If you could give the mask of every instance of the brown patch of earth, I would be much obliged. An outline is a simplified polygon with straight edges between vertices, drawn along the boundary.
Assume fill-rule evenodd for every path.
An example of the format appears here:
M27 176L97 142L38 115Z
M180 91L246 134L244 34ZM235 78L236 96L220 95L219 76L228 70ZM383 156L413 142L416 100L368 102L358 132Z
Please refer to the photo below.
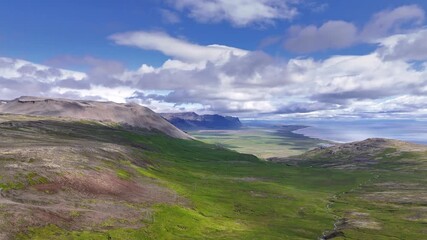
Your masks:
M427 221L427 207L416 207L418 208L413 208L411 212L410 212L406 218L407 220L412 221Z
M381 227L380 223L373 220L368 213L356 212L350 212L345 215L345 222L344 227L356 228L371 229L377 230L381 229Z
M114 172L99 172L90 170L63 174L49 183L38 184L25 189L4 191L0 197L0 229L8 229L5 239L13 239L13 235L28 228L54 224L62 228L70 230L98 230L121 227L138 228L151 219L151 211L150 206L157 203L186 204L185 200L172 191L161 186L152 179L139 177L134 180L128 180L120 179Z
M62 191L62 185L59 183L46 183L42 184L37 184L32 187L38 191L46 193L53 194L58 193L61 189Z
M388 191L369 193L364 195L363 198L369 201L384 202L390 203L405 204L427 204L427 192L423 191L406 191L402 190L400 191Z

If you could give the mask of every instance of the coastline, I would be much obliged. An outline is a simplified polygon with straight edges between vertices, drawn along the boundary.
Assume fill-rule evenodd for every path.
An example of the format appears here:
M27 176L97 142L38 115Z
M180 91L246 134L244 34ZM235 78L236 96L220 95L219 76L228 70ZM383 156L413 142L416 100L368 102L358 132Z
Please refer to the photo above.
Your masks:
M316 139L333 143L334 144L340 144L352 142L353 141L343 141L332 137L320 136L315 134L311 134L306 132L302 132L305 131L302 129L311 129L311 128L315 129L317 127L311 126L305 126L304 128L300 128L293 131L293 133L301 135L309 138Z
M392 139L418 144L427 145L427 139L420 136L421 134L427 135L427 129L418 133L410 131L405 132L404 130L396 131L393 129L387 129L373 130L369 126L365 128L358 126L349 130L344 128L337 128L317 126L308 126L308 127L299 129L294 131L295 134L300 134L304 136L312 138L321 139L327 141L338 144L354 142L358 141L362 141L369 138L379 138Z
M306 119L298 120L293 120L271 121L242 121L242 123L248 126L257 126L266 127L289 125L304 126L306 127L294 130L294 134L300 134L306 137L328 141L335 143L346 143L364 140L368 138L381 138L394 139L419 144L427 145L427 120L418 120L402 119L398 120L378 119L360 119L356 120L340 119L316 119L310 120Z

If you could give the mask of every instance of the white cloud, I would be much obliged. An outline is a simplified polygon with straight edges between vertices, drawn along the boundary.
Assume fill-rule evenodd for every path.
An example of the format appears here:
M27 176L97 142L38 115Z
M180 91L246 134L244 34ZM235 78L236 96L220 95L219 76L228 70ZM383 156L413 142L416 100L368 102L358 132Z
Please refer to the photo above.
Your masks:
M11 79L16 78L37 78L41 82L52 82L56 80L62 80L72 78L76 80L82 80L87 75L83 73L65 70L63 69L53 68L46 66L29 62L23 60L0 57L0 77L9 78Z
M322 102L339 103L346 104L346 101L365 99L379 99L404 94L412 94L419 85L425 85L426 83L422 76L422 72L417 71L412 68L410 64L403 61L388 62L383 60L376 52L370 54L361 56L335 56L322 61L315 62L309 59L303 60L297 60L297 65L307 66L303 72L292 73L299 77L299 84L305 83L303 88L293 88L293 91L299 90L299 93ZM291 65L296 63L289 63Z
M83 99L92 98L95 96L99 99L121 103L126 103L126 96L131 96L136 90L128 86L109 87L97 85L93 85L88 89L77 89L71 88L55 87L50 90L54 93L67 96L68 95L73 94L73 95Z
M401 34L381 39L381 44L377 50L365 55L353 55L333 56L320 60L299 57L287 60L276 58L262 52L250 52L230 47L216 47L212 55L200 57L198 51L212 50L212 46L204 46L173 38L165 34L160 34L160 38L165 37L168 41L157 45L151 42L137 41L130 45L143 44L144 48L161 51L171 57L158 68L144 64L136 71L123 69L119 63L84 57L83 61L92 67L87 74L52 68L27 62L20 60L0 58L0 93L3 98L11 98L23 95L37 95L110 100L118 102L135 101L159 111L191 111L230 114L246 117L394 117L427 116L427 62L418 56L414 57L411 51L400 54L402 47L422 40L426 30L422 29L409 33ZM186 51L170 51L168 44L182 44ZM419 58L421 67L415 66L410 60ZM34 69L45 70L39 73ZM48 78L39 78L44 74Z
M383 47L379 51L380 53L385 59L390 60L400 59L407 60L414 60L419 61L427 59L427 28L419 31L407 34L403 34L395 35L389 37L381 40L379 44Z
M268 117L272 118L285 117L356 117L360 116L373 117L398 117L425 116L427 112L427 102L425 98L427 91L427 70L414 69L411 64L403 60L386 61L377 51L361 56L336 56L318 61L308 58L304 59L298 58L285 62L271 57L262 52L251 52L242 56L235 56L220 64L201 64L175 60L167 60L163 66L157 68L145 65L136 71L128 70L116 76L118 81L111 84L110 79L103 82L95 76L88 75L82 79L69 82L65 79L58 77L45 84L36 77L29 78L17 74L18 68L6 70L6 64L1 68L6 75L0 76L0 92L3 98L13 98L22 95L36 95L108 100L119 102L135 101L158 111L197 111L203 113L211 112L237 115L241 117ZM9 59L9 62L20 61ZM101 66L108 68L109 64ZM76 72L76 76L83 74Z
M104 100L122 102L126 102L126 97L132 94L134 90L121 81L113 78L108 78L107 75L113 74L117 74L119 66L114 62L97 59L90 57L85 57L81 59L73 58L61 59L67 62L85 62L93 67L86 73L67 70L34 63L24 60L0 57L0 95L2 99L12 99L23 95L55 97L80 98Z
M416 29L424 22L425 16L424 10L416 5L406 5L394 9L382 11L373 15L371 19L364 27L359 29L352 22L338 21L329 21L318 27L314 25L304 26L293 26L289 29L287 39L286 37L284 47L291 51L299 53L305 53L328 49L341 49L359 43L367 42L376 43L380 39L394 34L401 33Z
M115 34L109 37L117 44L136 47L148 50L154 50L159 51L168 56L181 60L196 62L199 61L218 61L228 57L231 55L243 55L248 52L244 50L215 44L206 46L191 43L187 41L171 37L165 33L159 32L151 32L139 31L137 32L131 32Z
M403 95L414 96L421 94L420 89L427 89L426 72L416 70L408 63L404 61L384 61L377 52L361 56L334 56L321 61L316 61L312 59L291 59L288 63L279 61L261 53L254 52L243 56L231 58L225 63L221 65L206 65L202 67L191 69L177 69L157 68L149 74L136 75L132 78L138 78L137 84L139 89L171 89L170 93L160 96L155 94L143 96L144 101L152 100L159 102L173 103L178 108L187 104L199 104L204 107L199 111L210 111L250 117L262 115L264 118L270 114L281 114L281 116L328 117L364 114L370 108L362 107L361 103L371 104L372 116L376 112L382 115L391 110L380 104ZM416 107L427 108L426 104ZM394 108L391 114L398 114Z
M403 32L411 26L420 26L424 21L425 17L425 13L423 9L416 5L406 5L390 10L386 10L375 14L372 18L365 26L361 34L361 38L367 41L370 40L375 40L386 36L392 34Z
M0 95L2 99L16 98L22 95L51 95L51 88L58 84L74 85L81 88L84 81L87 75L81 72L77 72L56 68L54 68L22 60L0 57Z
M212 22L229 21L235 26L240 27L255 23L271 23L279 19L291 19L296 16L298 12L296 8L291 6L292 3L297 1L281 0L235 0L231 1L227 0L175 0L170 3L177 9L181 11L188 11L190 17L200 22Z
M285 43L285 48L289 49L295 52L299 52L301 53L317 51L319 50L341 48L347 47L355 43L357 38L357 28L351 23L343 21L328 21L321 26L317 28L316 26L312 25L304 27L298 26L294 26L289 29L289 34L288 38Z

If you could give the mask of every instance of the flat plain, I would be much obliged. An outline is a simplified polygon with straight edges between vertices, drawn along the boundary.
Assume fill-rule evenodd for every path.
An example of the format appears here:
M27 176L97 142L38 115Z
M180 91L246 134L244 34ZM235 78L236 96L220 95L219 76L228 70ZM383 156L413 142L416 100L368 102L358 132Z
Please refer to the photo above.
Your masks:
M330 142L319 139L310 138L300 134L293 133L293 131L304 127L305 126L292 125L272 126L254 127L247 127L235 130L206 130L188 131L191 135L204 142L221 146L243 153L252 154L260 158L265 159L275 157L282 157L301 154L308 150L323 144L330 144Z

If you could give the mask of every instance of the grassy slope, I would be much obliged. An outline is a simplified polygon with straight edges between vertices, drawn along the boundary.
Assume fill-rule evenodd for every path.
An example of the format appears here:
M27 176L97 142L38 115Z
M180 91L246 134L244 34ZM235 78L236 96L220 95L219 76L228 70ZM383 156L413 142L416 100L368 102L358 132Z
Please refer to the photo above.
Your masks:
M372 152L370 148L364 149L359 147L352 150L339 151L334 154L329 154L330 149L319 150L303 155L299 162L299 166L312 166L317 168L328 166L335 168L340 168L347 172L369 172L374 176L350 191L341 192L333 196L330 206L337 218L335 231L326 232L326 234L334 232L342 235L336 239L424 239L427 233L427 152L424 147L401 142L393 147L378 148ZM372 164L368 165L353 159L360 159L361 156L365 157ZM349 170L359 167L358 170Z
M383 173L378 180L373 180L378 184L366 185L351 192L344 194L338 198L333 207L336 214L347 221L361 221L378 227L368 227L344 226L342 230L345 236L337 239L425 239L427 232L427 220L426 195L427 191L426 184L427 174L424 172L413 176L409 174ZM363 213L367 216L363 217L348 214L352 212ZM384 187L380 185L386 183L393 183L394 187ZM418 184L413 188L407 188L413 184ZM419 197L425 198L422 201Z
M383 163L376 170L338 170L318 168L289 166L261 161L250 155L246 155L195 141L178 140L156 135L141 135L118 129L102 131L94 129L92 125L82 125L94 139L116 139L126 145L141 146L140 150L135 150L141 161L126 164L143 176L160 179L164 185L175 190L189 201L184 205L157 205L153 215L144 222L146 226L140 229L108 228L98 231L70 231L51 225L39 228L33 228L19 235L18 239L317 239L326 230L333 228L333 223L340 219L351 222L340 229L347 239L422 239L426 232L427 213L425 200L421 198L416 201L405 201L405 196L416 193L425 194L426 172L408 170L401 172L393 171L397 157L388 162L386 155ZM130 178L128 173L118 170L117 174L123 178ZM395 194L390 197L381 197L384 192ZM423 156L409 156L415 161ZM143 161L149 167L141 167ZM389 183L393 188L382 186ZM88 136L78 134L75 138Z
M150 167L144 168L128 163L141 174L161 180L167 186L173 189L189 200L187 206L177 205L157 205L155 213L146 223L146 227L139 229L107 229L97 232L68 231L51 225L40 228L33 228L19 235L19 239L109 239L177 239L313 239L317 238L324 229L330 228L334 221L334 214L325 207L330 197L336 193L350 189L369 178L371 174L363 173L346 173L335 170L302 168L264 162L250 155L246 155L195 141L178 140L156 135L140 135L128 132L115 130L110 132L109 138L126 139L127 144L139 145L151 150L138 150L142 161L151 163ZM106 137L98 134L97 138Z
M285 236L296 238L314 238L319 235L319 230L328 226L332 222L331 215L325 210L326 198L335 191L346 189L365 176L359 178L330 170L323 170L301 169L262 162L248 155L243 155L228 151L215 148L211 145L207 145L195 142L191 143L190 149L187 142L176 142L172 144L167 140L156 141L157 146L163 145L168 151L151 157L168 159L167 164L163 163L158 169L156 176L169 182L174 189L192 200L197 214L204 217L208 226L218 226L198 233L190 233L187 237L213 238L229 238L270 239L275 238L279 239ZM181 237L185 237L188 232L184 230ZM190 224L184 229L192 229ZM137 140L146 140L138 136Z
M343 193L337 200L334 206L335 213L341 217L350 220L355 216L349 216L348 212L363 212L369 215L369 221L375 221L378 225L378 229L373 228L342 228L346 236L339 239L426 239L427 230L427 152L409 152L403 151L396 155L397 149L387 149L378 155L379 160L379 164L372 167L369 171L376 175L374 178L349 192ZM361 220L359 216L355 220Z

